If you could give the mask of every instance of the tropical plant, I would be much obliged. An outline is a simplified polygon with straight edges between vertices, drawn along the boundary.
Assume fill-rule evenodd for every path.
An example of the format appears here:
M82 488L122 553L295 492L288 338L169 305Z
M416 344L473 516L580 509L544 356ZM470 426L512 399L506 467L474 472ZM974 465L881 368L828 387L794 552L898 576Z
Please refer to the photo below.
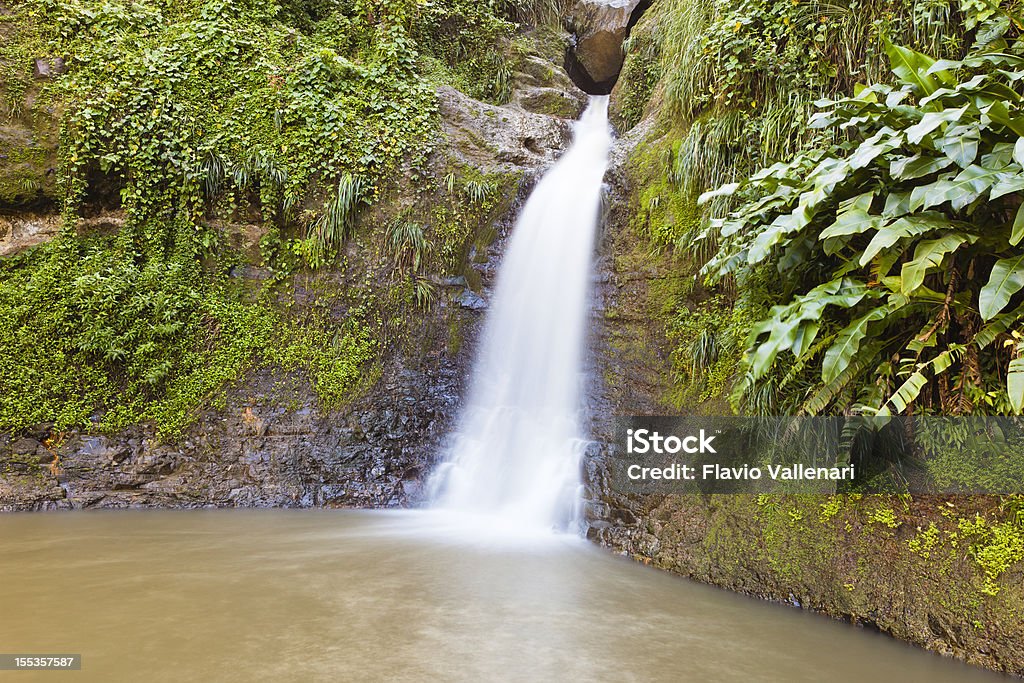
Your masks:
M388 242L395 260L396 267L403 273L418 273L429 250L429 245L424 234L423 228L420 224L404 218L398 218L392 222L388 229Z
M834 132L840 141L773 165L745 180L705 194L700 201L738 193L746 202L716 225L722 248L704 269L714 282L766 267L778 270L780 292L789 298L752 329L745 359L747 374L741 393L767 381L779 381L782 388L813 372L818 376L801 391L799 408L807 414L839 409L886 415L914 410L939 410L945 413L1023 411L1024 400L1024 210L1020 204L1024 182L1024 57L988 52L959 61L935 60L907 48L886 44L886 52L898 84L861 87L855 97L821 102L809 125ZM790 368L782 367L785 352L795 360Z

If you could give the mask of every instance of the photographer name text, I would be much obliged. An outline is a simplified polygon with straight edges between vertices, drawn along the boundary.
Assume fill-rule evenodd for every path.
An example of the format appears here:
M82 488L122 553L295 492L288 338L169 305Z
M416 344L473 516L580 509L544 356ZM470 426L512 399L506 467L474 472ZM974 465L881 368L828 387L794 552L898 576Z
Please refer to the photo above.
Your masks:
M634 481L699 481L754 481L766 478L779 481L809 481L814 480L853 481L855 477L854 465L823 467L811 466L800 463L786 465L782 464L770 464L762 467L745 464L733 466L714 463L695 465L680 463L673 463L659 467L631 464L626 469L627 478ZM635 455L717 454L714 443L716 437L700 430L698 434L681 437L673 435L664 436L656 431L642 429L636 430L630 429L627 433L627 454Z

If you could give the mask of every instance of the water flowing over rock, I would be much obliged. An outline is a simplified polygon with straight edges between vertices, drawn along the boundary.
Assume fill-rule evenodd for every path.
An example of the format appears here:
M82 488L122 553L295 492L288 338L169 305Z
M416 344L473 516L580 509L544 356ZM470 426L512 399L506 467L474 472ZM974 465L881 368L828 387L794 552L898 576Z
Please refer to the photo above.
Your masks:
M577 517L582 443L580 426L582 353L586 331L594 240L611 137L607 115L608 97L595 97L575 128L576 137L568 152L542 179L527 202L513 232L498 279L491 310L474 371L470 395L457 432L449 461L439 469L430 485L437 491L436 506L465 514L488 514L499 518L507 527L569 528Z

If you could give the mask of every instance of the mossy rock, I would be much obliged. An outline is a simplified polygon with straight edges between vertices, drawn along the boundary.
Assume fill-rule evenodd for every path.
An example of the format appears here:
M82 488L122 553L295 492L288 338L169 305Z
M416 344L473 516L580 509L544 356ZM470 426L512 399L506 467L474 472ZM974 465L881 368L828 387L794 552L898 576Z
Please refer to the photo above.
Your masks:
M525 88L516 92L516 102L524 109L531 112L562 118L575 119L579 117L582 112L586 102L582 97L575 97L564 90L546 87Z
M52 202L56 199L57 134L60 125L50 111L34 108L34 97L30 92L18 115L0 124L0 207L13 207Z

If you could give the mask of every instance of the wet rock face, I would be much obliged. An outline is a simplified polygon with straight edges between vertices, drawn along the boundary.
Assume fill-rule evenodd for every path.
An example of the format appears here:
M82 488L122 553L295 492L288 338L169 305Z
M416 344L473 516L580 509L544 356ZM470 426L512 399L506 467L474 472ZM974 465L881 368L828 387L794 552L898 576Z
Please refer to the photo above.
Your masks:
M513 102L519 108L528 112L569 119L578 119L587 104L586 94L576 86L563 68L543 58L536 56L527 56L519 64L515 79Z
M180 442L162 443L149 428L138 427L119 435L73 435L63 441L44 427L37 433L13 437L0 435L0 511L58 509L148 507L391 507L414 504L423 498L423 482L433 466L456 410L461 372L454 363L412 370L397 364L389 368L374 389L347 409L326 415L317 411L313 394L298 398L299 407L276 405L271 401L252 402L248 397L273 395L273 388L282 378L267 373L251 378L230 397L227 410L208 412Z
M586 395L587 431L593 440L585 454L583 476L588 498L584 510L590 540L618 549L633 549L626 541L639 531L646 501L625 498L610 489L609 470L616 429L616 415L673 415L679 410L665 402L671 388L670 357L673 350L672 341L667 337L660 311L664 301L656 294L678 276L677 265L669 255L652 256L645 240L636 231L632 221L636 190L629 169L629 158L639 145L645 144L654 120L645 121L614 142L606 182L606 211L595 264L587 375L589 379Z
M573 9L570 22L575 29L576 43L567 56L567 68L574 81L584 90L592 94L610 94L622 68L624 57L623 42L628 36L630 29L649 4L649 0L579 0Z

